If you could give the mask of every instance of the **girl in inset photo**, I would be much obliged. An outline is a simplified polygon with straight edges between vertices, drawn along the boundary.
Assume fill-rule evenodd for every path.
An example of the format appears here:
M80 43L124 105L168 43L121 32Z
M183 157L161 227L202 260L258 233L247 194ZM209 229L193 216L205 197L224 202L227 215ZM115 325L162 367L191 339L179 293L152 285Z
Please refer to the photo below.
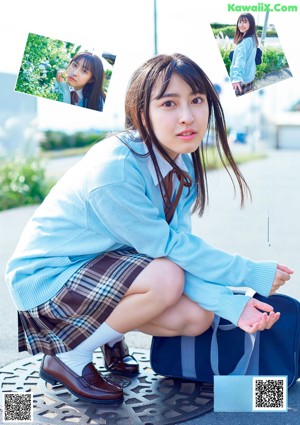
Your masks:
M255 20L252 14L248 13L242 13L237 20L236 31L234 38L234 43L237 45L234 51L230 71L230 79L236 95L239 96L249 92L253 91L256 68L255 58L258 45L258 40L256 32L256 27Z
M82 52L73 57L70 62L66 71L58 71L57 76L57 84L59 92L62 94L62 100L63 102L99 111L103 111L103 108L106 96L104 90L104 69L101 59L95 54L88 52Z

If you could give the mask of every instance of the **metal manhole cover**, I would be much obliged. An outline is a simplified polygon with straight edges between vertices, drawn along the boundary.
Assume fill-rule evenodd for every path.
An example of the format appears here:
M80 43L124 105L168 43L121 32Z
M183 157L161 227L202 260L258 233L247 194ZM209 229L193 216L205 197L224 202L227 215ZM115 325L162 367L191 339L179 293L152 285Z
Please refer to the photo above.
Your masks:
M152 371L149 360L149 350L132 349L132 353L140 363L140 373L135 379L108 374L103 366L103 360L101 350L95 353L94 362L101 372L121 384L124 389L125 400L121 405L113 406L105 406L82 402L70 393L61 385L52 386L39 378L39 368L43 355L36 355L11 364L0 370L0 391L5 392L32 392L34 405L33 414L33 421L34 425L57 424L123 425L157 425L178 424L213 410L213 387L209 384L163 378Z

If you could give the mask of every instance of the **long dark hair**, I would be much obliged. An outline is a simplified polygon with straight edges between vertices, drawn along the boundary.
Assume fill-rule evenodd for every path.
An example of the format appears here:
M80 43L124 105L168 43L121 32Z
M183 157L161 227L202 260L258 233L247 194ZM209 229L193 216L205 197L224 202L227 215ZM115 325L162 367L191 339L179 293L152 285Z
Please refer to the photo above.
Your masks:
M257 46L259 45L258 40L256 32L256 28L255 19L253 15L249 13L243 13L237 18L236 30L234 38L234 42L235 44L239 44L242 40L249 37L253 37ZM249 29L245 34L241 33L238 27L238 24L240 21L249 22Z
M76 62L83 58L83 66L87 68L92 74L92 77L89 83L86 84L83 88L83 106L90 109L103 111L103 105L106 97L103 86L104 84L104 71L102 62L100 58L96 55L92 53L88 52L81 52L74 56L70 61L69 66L72 62Z
M188 184L186 173L179 168L157 139L152 127L149 115L149 108L151 92L159 76L162 80L161 89L157 97L163 96L174 73L183 79L191 88L194 93L201 93L207 96L209 110L208 131L213 127L217 150L223 165L227 171L235 188L233 179L226 165L227 160L235 175L239 186L241 198L241 206L244 205L245 194L250 192L246 182L234 160L228 144L225 120L223 110L213 85L202 69L197 64L187 57L181 54L176 53L172 55L158 55L150 59L135 71L128 86L125 103L125 112L126 116L125 127L129 130L137 130L147 147L156 171L161 190L162 176L153 149L153 144L157 148L161 155L169 162L179 175L183 175ZM197 150L191 154L195 172L195 180L197 191L196 201L192 212L198 211L199 215L203 214L208 197L205 157L205 143L201 143Z

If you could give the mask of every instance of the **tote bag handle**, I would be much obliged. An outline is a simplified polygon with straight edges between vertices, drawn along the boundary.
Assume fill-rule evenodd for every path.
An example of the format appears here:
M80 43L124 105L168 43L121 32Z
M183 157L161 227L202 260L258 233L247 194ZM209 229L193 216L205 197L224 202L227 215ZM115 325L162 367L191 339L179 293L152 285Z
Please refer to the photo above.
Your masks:
M235 368L229 375L248 375L252 374L254 375L258 374L259 358L259 332L251 334L245 332L244 343L244 353L238 362ZM228 331L233 329L237 327L232 324L224 325L220 325L220 318L216 314L212 325L213 331L211 343L211 365L214 375L220 375L219 370L219 352L217 336L217 330Z

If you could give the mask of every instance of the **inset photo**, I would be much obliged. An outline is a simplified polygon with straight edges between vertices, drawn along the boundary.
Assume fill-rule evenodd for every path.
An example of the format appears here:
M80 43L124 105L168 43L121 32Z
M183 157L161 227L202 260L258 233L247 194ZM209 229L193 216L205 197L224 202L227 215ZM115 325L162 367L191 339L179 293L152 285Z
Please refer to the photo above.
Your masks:
M103 51L99 52L92 48L64 41L53 39L40 35L29 33L21 65L15 87L15 91L24 93L98 111L103 111L103 110L116 57L113 53Z
M282 47L275 26L272 24L270 12L253 14L249 13L235 14L237 15L232 17L232 21L223 23L217 22L210 24L215 37L233 89L236 95L239 96L255 91L288 78L292 77L288 62Z

